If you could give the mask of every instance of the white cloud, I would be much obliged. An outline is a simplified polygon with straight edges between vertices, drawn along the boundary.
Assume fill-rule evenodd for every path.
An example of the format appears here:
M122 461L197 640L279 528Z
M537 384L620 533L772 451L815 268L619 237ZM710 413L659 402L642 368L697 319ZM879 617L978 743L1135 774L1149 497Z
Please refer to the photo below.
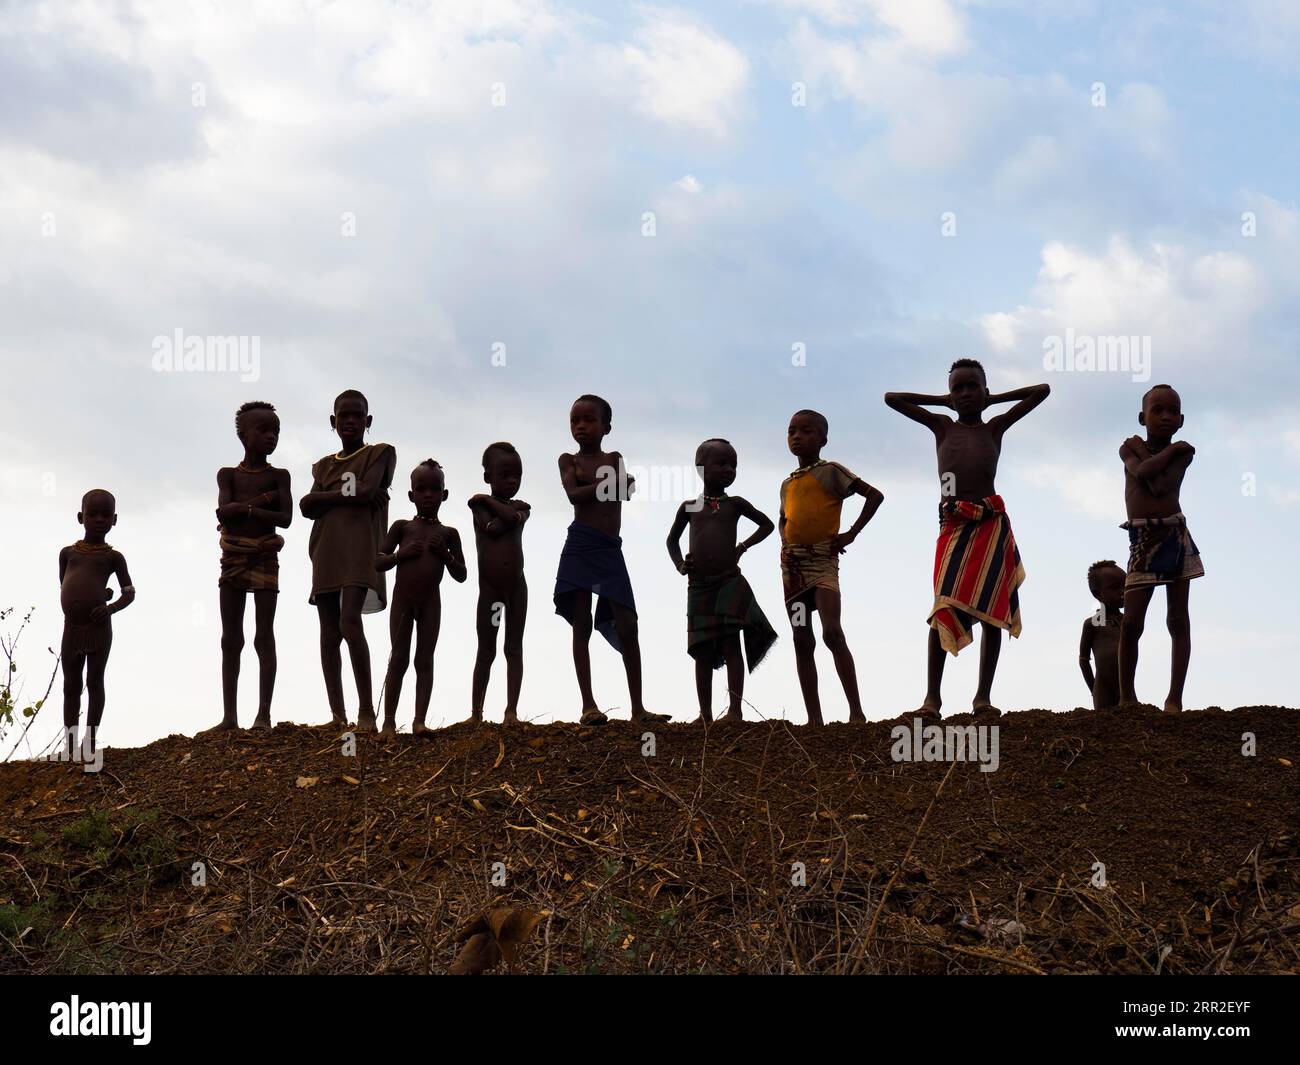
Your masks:
M1039 462L1024 468L1021 474L1028 483L1051 491L1058 496L1068 510L1093 518L1118 521L1122 518L1124 509L1122 482L1116 478L1113 471L1092 466Z
M1085 226L1090 216L1152 221L1154 186L1167 193L1181 187L1182 175L1169 167L1176 144L1177 124L1161 88L1138 81L1110 84L1107 108L1092 107L1090 78L1057 72L1031 73L961 59L974 52L961 12L951 5L871 5L816 4L789 29L778 53L784 73L808 86L808 104L815 112L845 102L862 122L862 134L823 163L828 181L869 210L890 214L977 201L990 191L997 206L1013 211L1022 225L1042 215L1060 216L1062 202L1071 203L1070 220ZM857 18L866 11L879 17Z
M779 6L807 14L831 27L871 27L876 30L879 43L892 52L917 54L934 57L956 54L967 47L966 20L958 5L946 0L775 0Z
M1201 25L1209 46L1256 63L1264 63L1289 73L1297 71L1297 56L1300 52L1300 8L1291 0L1241 0L1225 7L1211 0L1200 0L1205 12Z
M1033 302L1009 311L990 312L980 319L988 344L1000 353L1028 348L1041 353L1043 338L1067 334L1098 336L1150 336L1156 375L1163 359L1225 365L1226 353L1239 350L1261 301L1259 269L1243 253L1226 251L1196 254L1178 246L1152 244L1139 249L1118 235L1112 238L1103 252L1095 253L1059 242L1045 244Z
M740 111L749 80L750 64L740 49L705 26L676 11L646 9L643 22L631 41L618 51L616 70L633 82L636 105L644 113L669 126L684 128L719 139L727 138Z

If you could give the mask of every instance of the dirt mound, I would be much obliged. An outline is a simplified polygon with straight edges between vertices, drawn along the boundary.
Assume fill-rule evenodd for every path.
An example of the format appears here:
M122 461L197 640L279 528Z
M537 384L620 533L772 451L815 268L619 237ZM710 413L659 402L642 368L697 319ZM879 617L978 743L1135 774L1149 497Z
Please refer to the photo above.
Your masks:
M169 737L140 749L108 750L102 773L86 774L76 765L17 763L0 766L0 970L50 972L446 972L457 954L456 933L495 907L518 907L542 918L515 954L515 969L528 972L1300 972L1300 712L1279 706L1182 714L1028 711L1000 719L996 772L972 762L894 761L893 721L813 730L777 722L655 727L651 744L634 725L451 728L388 745L361 735L351 757L333 730L281 725L271 732ZM1254 735L1255 754L1243 755L1244 733Z

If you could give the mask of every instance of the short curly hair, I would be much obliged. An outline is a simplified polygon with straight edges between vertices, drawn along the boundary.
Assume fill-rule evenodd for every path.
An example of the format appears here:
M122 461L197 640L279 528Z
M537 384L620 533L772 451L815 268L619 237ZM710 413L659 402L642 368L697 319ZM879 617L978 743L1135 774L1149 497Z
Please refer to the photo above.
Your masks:
M445 470L437 461L431 458L426 458L413 469L411 476L413 481L416 474L422 469L427 468L438 474L445 484Z
M968 368L973 369L979 372L982 381L987 388L987 377L985 369L979 361L973 358L963 357L955 360L950 367L949 374L959 369Z
M792 419L802 415L810 417L817 423L823 436L827 436L829 429L828 421L824 415L817 411L810 409L801 409L792 414Z
M1118 564L1115 560L1106 559L1094 562L1089 568L1087 572L1087 579L1089 590L1095 597L1098 593L1097 580L1099 572L1107 567L1114 568L1122 573L1126 572Z
M250 401L241 405L237 411L235 421L236 435L242 442L244 437L243 422L243 416L252 411L263 410L275 413L276 409L271 403L263 401Z
M711 445L717 444L722 445L731 450L734 457L737 453L730 441L722 438L709 438L702 442L697 448L695 455L695 466L702 466L704 456Z
M604 425L612 425L612 408L608 401L601 397L593 394L582 394L574 402L575 404L579 402L590 402L595 404L601 409Z
M493 452L498 452L502 454L512 455L518 458L519 456L518 452L514 445L506 441L498 441L490 444L486 447L482 455L482 466L485 473L489 470Z

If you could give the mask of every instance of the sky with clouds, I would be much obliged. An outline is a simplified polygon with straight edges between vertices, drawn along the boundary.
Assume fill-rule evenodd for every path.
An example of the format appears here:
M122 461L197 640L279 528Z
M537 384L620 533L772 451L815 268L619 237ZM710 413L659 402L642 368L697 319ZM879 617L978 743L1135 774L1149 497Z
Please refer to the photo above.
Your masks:
M468 534L483 445L509 438L523 453L531 600L521 714L538 722L578 716L567 626L551 612L550 589L569 514L556 471L573 397L594 390L614 405L613 446L661 485L624 509L624 541L642 618L647 705L687 719L697 713L684 629L685 589L663 545L700 439L726 436L740 452L735 491L775 517L789 413L810 405L830 419L828 454L885 492L884 507L843 559L844 620L871 717L894 716L921 700L937 493L930 435L882 405L885 390L941 391L953 357L980 357L995 391L1046 379L1052 397L1008 434L998 477L1026 562L1023 637L1004 648L994 699L1006 708L1069 708L1090 701L1075 662L1092 560L1126 557L1120 441L1135 431L1142 391L1157 380L1179 387L1196 456L1182 498L1208 574L1195 584L1188 706L1296 703L1297 626L1284 572L1298 546L1300 433L1295 429L1299 141L1300 14L1287 2L1169 4L995 0L808 0L676 5L517 3L14 3L0 11L0 408L7 431L0 467L0 606L36 609L19 657L30 690L47 676L60 632L56 555L76 538L80 494L101 484L117 493L119 522L109 540L127 555L139 599L116 619L104 738L125 745L212 725L220 716L215 471L240 459L232 414L248 398L275 402L284 428L276 460L304 493L312 460L336 448L327 420L335 393L352 386L369 395L376 438L397 446L400 472L391 518L405 515L405 474L428 455L444 463L451 496L442 517ZM327 718L306 549L309 522L295 518L282 557L276 718L318 723ZM746 686L754 713L803 720L772 538L745 557L745 571L783 638ZM446 583L432 714L446 722L468 713L475 585ZM158 372L156 338L183 335L257 338L256 380L236 372ZM1130 337L1150 355L1149 375L1046 368L1053 339ZM1155 603L1139 673L1139 695L1159 702L1167 685L1168 641ZM627 713L619 659L601 644L593 652L597 700ZM966 707L975 685L975 653L949 663L945 705ZM257 700L250 613L240 717L250 721ZM821 660L823 702L832 721L847 715L829 658ZM377 674L388 650L386 614L366 622ZM487 713L500 716L505 673L499 658ZM409 725L414 684L407 683L399 720Z

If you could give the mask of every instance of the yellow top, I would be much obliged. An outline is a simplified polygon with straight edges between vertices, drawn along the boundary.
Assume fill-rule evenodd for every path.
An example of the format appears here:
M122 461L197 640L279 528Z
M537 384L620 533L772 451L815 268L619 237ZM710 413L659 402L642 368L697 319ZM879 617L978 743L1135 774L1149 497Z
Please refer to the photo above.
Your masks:
M860 478L839 463L821 460L791 474L781 485L781 514L785 521L785 542L791 544L814 544L823 542L838 534L843 500L853 494Z

